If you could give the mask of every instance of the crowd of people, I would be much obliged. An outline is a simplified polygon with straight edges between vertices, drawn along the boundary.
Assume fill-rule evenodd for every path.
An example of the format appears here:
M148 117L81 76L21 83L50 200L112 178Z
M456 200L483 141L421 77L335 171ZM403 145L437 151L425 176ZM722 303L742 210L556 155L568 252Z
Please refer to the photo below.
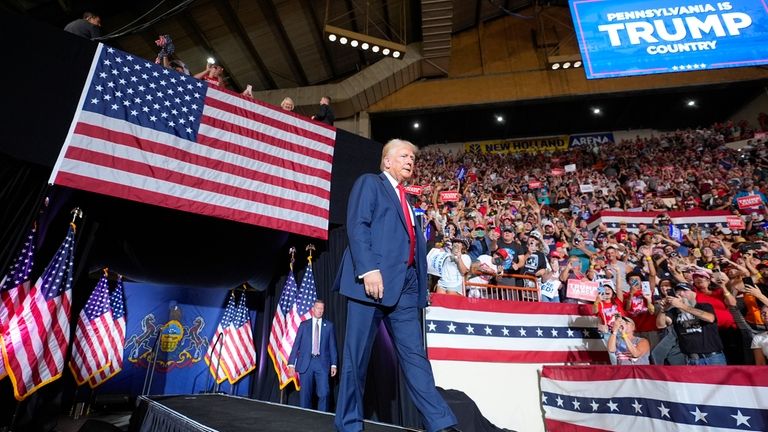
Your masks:
M410 185L420 186L421 193L413 200L426 222L425 235L431 248L427 261L434 276L434 292L490 298L491 287L509 287L493 298L591 304L593 313L597 315L613 364L765 364L768 350L766 327L768 308L768 221L764 191L768 185L768 147L745 122L729 122L706 128L682 130L615 143L574 148L555 154L492 154L463 152L455 153L431 147L420 151L420 169ZM744 219L744 229L732 229L727 226L701 227L694 223L677 237L668 213L694 210L725 210ZM624 212L655 212L656 216L650 223L629 224L622 220L617 228L591 222L604 210ZM588 281L598 286L595 301L569 297L569 285ZM738 198L752 195L759 204L746 209L740 208ZM441 202L442 192L455 191L458 201ZM726 146L729 142L749 140L739 149ZM573 163L577 171L554 170ZM582 193L584 183L592 186L592 192ZM527 295L532 287L537 296Z

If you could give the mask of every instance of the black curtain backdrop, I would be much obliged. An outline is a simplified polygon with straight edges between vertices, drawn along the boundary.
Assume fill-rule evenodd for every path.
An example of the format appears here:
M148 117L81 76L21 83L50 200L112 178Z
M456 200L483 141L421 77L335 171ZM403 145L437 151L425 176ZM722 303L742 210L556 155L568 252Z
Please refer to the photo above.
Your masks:
M327 301L326 317L335 322L341 358L346 320L346 302L331 289L346 241L344 226L348 194L355 179L364 172L377 172L382 145L339 129L337 135L332 176L329 241L323 241L240 223L211 218L46 184L68 130L97 45L23 16L1 14L0 31L7 42L5 55L24 69L4 91L4 103L0 105L0 116L3 120L3 138L0 144L0 203L0 273L6 270L33 221L38 223L40 238L33 278L41 272L64 237L73 207L80 207L86 216L78 222L73 300L73 318L79 312L96 283L102 267L124 275L128 280L186 285L193 289L236 287L245 282L256 290L249 292L249 306L258 313L255 334L259 364L251 394L258 399L299 405L296 391L286 390L281 397L274 370L266 351L270 326L288 270L288 247L297 247L296 278L300 284L306 262L305 246L310 243L316 245L314 269L319 297ZM406 394L390 340L380 331L373 357L366 393L366 416L390 423L417 426L421 423ZM0 426L9 424L14 411L17 415L16 424L26 431L50 431L52 419L74 400L86 400L94 395L84 389L76 390L69 370L62 378L42 389L21 404L15 404L8 380L0 381ZM335 394L338 388L337 380L331 384Z

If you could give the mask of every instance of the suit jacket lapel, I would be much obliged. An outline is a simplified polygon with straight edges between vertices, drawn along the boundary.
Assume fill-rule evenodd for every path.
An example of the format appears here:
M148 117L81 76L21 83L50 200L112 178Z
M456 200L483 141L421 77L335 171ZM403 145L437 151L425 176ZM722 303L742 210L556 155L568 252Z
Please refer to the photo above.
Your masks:
M400 219L403 225L403 228L407 229L405 217L403 213L400 199L397 193L391 184L388 177L382 172L379 176L381 179L385 190L387 195L392 202L392 204L400 211L396 212L400 215Z

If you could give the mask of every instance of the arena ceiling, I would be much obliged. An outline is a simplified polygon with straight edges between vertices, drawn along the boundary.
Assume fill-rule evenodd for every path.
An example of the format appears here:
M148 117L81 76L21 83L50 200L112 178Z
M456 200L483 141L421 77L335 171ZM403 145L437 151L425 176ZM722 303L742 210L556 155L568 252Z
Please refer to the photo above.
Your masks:
M104 42L147 59L154 59L159 49L154 43L159 34L170 34L176 45L177 53L193 73L204 70L207 57L212 56L225 67L228 85L237 92L252 84L254 91L298 87L336 82L357 72L381 59L382 55L363 51L327 41L323 33L324 24L328 24L395 42L408 44L421 40L421 1L415 0L100 0L8 0L0 7L29 15L60 28L87 10L93 11L102 16L104 34L118 34ZM453 0L453 31L459 31L505 14L506 8L518 9L532 3L524 0Z
M145 58L153 59L159 48L153 43L159 34L170 34L174 39L178 55L194 73L204 69L206 58L212 56L225 67L230 88L239 91L250 83L255 91L289 88L339 82L377 62L382 56L329 42L324 37L323 28L326 23L407 44L421 40L423 23L430 23L429 13L422 14L422 3L445 2L452 10L452 33L474 28L485 22L525 8L535 2L528 0L129 0L6 0L0 7L30 16L59 28L89 9L102 15L104 34L118 33L106 43ZM419 144L566 133L643 128L670 129L683 126L707 125L726 119L765 89L765 81L696 88L505 103L491 105L373 114L371 118L373 138L380 141L396 136L410 138ZM567 1L549 0L548 5L567 7ZM696 107L686 106L687 100L696 100ZM601 115L592 114L595 107L601 108ZM420 129L412 127L418 120Z

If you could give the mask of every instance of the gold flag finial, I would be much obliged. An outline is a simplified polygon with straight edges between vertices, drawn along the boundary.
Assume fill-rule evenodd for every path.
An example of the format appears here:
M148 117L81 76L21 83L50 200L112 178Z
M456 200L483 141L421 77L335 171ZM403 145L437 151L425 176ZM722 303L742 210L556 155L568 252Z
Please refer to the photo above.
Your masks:
M293 271L293 267L295 260L296 248L292 246L292 247L289 248L290 260L290 270Z
M314 245L312 244L308 244L305 249L308 253L308 257L307 258L310 265L312 262L312 254L316 249Z

